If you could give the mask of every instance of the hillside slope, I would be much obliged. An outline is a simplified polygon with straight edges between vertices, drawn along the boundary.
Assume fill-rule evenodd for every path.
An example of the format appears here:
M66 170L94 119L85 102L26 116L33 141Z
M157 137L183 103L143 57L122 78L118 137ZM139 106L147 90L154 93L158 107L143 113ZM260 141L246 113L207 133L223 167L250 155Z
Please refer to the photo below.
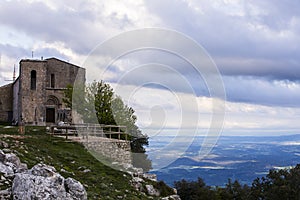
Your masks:
M54 166L58 172L64 176L73 178L81 182L87 190L88 195L88 199L128 199L132 200L137 199L160 199L160 197L152 197L145 195L145 193L137 191L131 184L132 176L127 173L115 170L103 164L93 157L81 144L60 138L51 136L46 133L45 127L26 127L26 135L19 135L18 132L17 127L4 126L0 126L0 148L7 148L18 156L22 162L27 164L29 169L38 163L43 163L49 165ZM142 185L150 184L159 189L162 196L167 196L173 193L171 188L167 187L164 183L147 180Z

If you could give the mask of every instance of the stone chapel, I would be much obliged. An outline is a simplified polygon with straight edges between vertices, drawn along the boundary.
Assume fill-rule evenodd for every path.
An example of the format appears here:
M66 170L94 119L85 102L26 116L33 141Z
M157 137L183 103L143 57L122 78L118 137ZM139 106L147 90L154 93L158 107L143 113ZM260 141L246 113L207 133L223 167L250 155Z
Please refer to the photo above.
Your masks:
M37 60L33 59L22 59L19 63L19 77L12 83L0 87L0 121L9 122L20 122L21 120L26 124L43 126L56 123L60 120L64 119L66 112L61 112L64 110L70 110L70 108L66 108L62 100L64 96L64 91L69 84L73 85L76 80L85 83L85 69L76 65L54 58Z

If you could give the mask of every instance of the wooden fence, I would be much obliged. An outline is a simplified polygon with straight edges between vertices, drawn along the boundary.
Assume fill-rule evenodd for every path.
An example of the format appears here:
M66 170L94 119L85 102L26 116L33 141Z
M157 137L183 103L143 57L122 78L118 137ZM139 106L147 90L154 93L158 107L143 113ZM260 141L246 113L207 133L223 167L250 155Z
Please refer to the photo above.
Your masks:
M127 128L126 126L113 125L95 124L90 124L87 123L83 124L76 124L64 125L58 126L60 125L54 125L50 126L50 130L51 134L56 135L65 135L67 140L68 139L68 135L74 135L78 136L80 135L84 138L88 138L89 136L106 137L112 139L119 139L119 140L123 139L127 140L128 139ZM124 135L124 138L122 138L122 135Z

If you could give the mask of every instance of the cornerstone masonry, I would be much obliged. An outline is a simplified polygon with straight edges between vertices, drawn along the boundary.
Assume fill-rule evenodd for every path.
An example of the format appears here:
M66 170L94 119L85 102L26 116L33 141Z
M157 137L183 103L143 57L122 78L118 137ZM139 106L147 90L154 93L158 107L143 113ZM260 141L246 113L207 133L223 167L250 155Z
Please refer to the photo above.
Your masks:
M67 85L73 85L76 79L83 83L85 82L85 69L70 63L54 58L47 58L49 59L42 60L24 59L19 62L19 77L12 83L0 87L0 121L9 122L19 122L22 120L25 124L40 125L44 125L58 122L59 111L66 108L62 101L64 92L63 92Z

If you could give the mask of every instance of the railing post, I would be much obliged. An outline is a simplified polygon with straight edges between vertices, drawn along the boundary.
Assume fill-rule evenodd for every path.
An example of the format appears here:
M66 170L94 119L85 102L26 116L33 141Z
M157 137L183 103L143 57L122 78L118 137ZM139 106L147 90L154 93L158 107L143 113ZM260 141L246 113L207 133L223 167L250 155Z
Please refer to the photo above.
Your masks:
M68 138L68 127L66 127L66 141Z

